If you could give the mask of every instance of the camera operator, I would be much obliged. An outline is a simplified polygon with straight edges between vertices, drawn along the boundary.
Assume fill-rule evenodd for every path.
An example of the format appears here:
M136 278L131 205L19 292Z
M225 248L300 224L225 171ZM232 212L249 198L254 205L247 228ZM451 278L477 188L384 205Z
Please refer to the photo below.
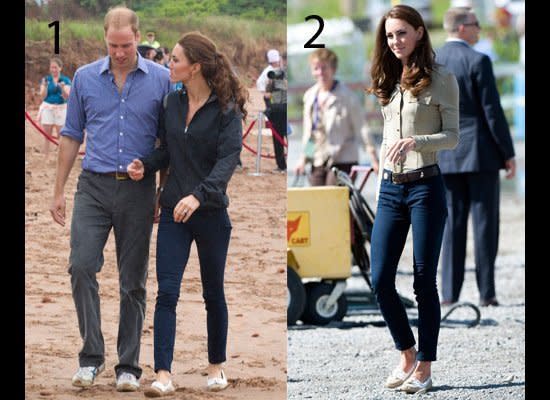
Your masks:
M273 172L286 173L286 161L284 151L284 145L279 141L287 136L287 91L288 83L284 66L282 64L278 50L270 49L267 54L269 65L262 73L258 79L257 84L258 90L262 91L266 108L265 114L272 124L274 129L281 138L276 138L275 134L272 135L277 169Z

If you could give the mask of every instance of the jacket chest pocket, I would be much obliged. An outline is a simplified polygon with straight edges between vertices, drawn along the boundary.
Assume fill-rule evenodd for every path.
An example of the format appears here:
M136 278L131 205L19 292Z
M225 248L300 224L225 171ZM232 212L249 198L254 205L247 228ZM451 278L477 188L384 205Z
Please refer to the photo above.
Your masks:
M416 98L411 97L409 100L409 106L414 113L414 120L417 133L425 129L432 129L435 125L440 126L440 114L438 105L434 103L431 95L422 95Z

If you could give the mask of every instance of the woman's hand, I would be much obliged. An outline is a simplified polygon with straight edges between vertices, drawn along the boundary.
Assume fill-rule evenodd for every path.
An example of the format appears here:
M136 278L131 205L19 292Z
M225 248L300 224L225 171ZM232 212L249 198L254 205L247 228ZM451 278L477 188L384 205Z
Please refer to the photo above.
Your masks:
M303 160L299 160L294 169L295 174L299 176L302 175L304 175L305 171L305 163Z
M415 141L413 137L408 137L399 140L394 143L388 150L387 157L392 163L403 162L405 161L407 153L415 148Z
M188 195L179 201L174 209L173 217L175 222L180 222L184 223L187 222L196 209L199 207L200 203L198 199L193 195Z
M127 166L127 170L129 177L133 180L138 181L142 179L144 175L144 166L141 160L137 159L135 159Z

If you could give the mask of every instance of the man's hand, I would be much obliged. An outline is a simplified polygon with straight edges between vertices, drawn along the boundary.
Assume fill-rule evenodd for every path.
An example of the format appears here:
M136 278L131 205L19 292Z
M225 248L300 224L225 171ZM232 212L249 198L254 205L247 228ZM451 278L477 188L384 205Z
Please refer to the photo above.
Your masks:
M129 175L130 178L135 181L138 181L142 179L144 175L144 166L141 160L138 159L134 159L127 167L127 171Z
M506 175L505 174L506 179L511 179L515 177L516 171L516 162L514 158L510 158L510 159L505 161Z
M56 222L62 226L65 226L65 218L66 202L65 197L62 193L62 195L54 197L52 201L49 209L53 219Z

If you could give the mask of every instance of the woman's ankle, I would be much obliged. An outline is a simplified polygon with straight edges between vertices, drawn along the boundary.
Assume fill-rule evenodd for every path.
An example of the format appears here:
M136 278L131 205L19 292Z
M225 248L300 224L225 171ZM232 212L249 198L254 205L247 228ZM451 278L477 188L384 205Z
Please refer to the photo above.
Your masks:
M401 356L400 365L403 371L408 372L415 366L416 362L416 358L417 352L414 346L410 348L402 351L401 352Z
M218 363L220 364L209 364L207 368L208 376L211 377L221 377L221 372L223 368L223 363Z
M431 378L431 361L419 361L415 369L414 374L415 378L422 382L426 381L430 376Z
M164 384L167 384L171 379L171 375L170 371L164 370L158 370L156 376L156 380Z

